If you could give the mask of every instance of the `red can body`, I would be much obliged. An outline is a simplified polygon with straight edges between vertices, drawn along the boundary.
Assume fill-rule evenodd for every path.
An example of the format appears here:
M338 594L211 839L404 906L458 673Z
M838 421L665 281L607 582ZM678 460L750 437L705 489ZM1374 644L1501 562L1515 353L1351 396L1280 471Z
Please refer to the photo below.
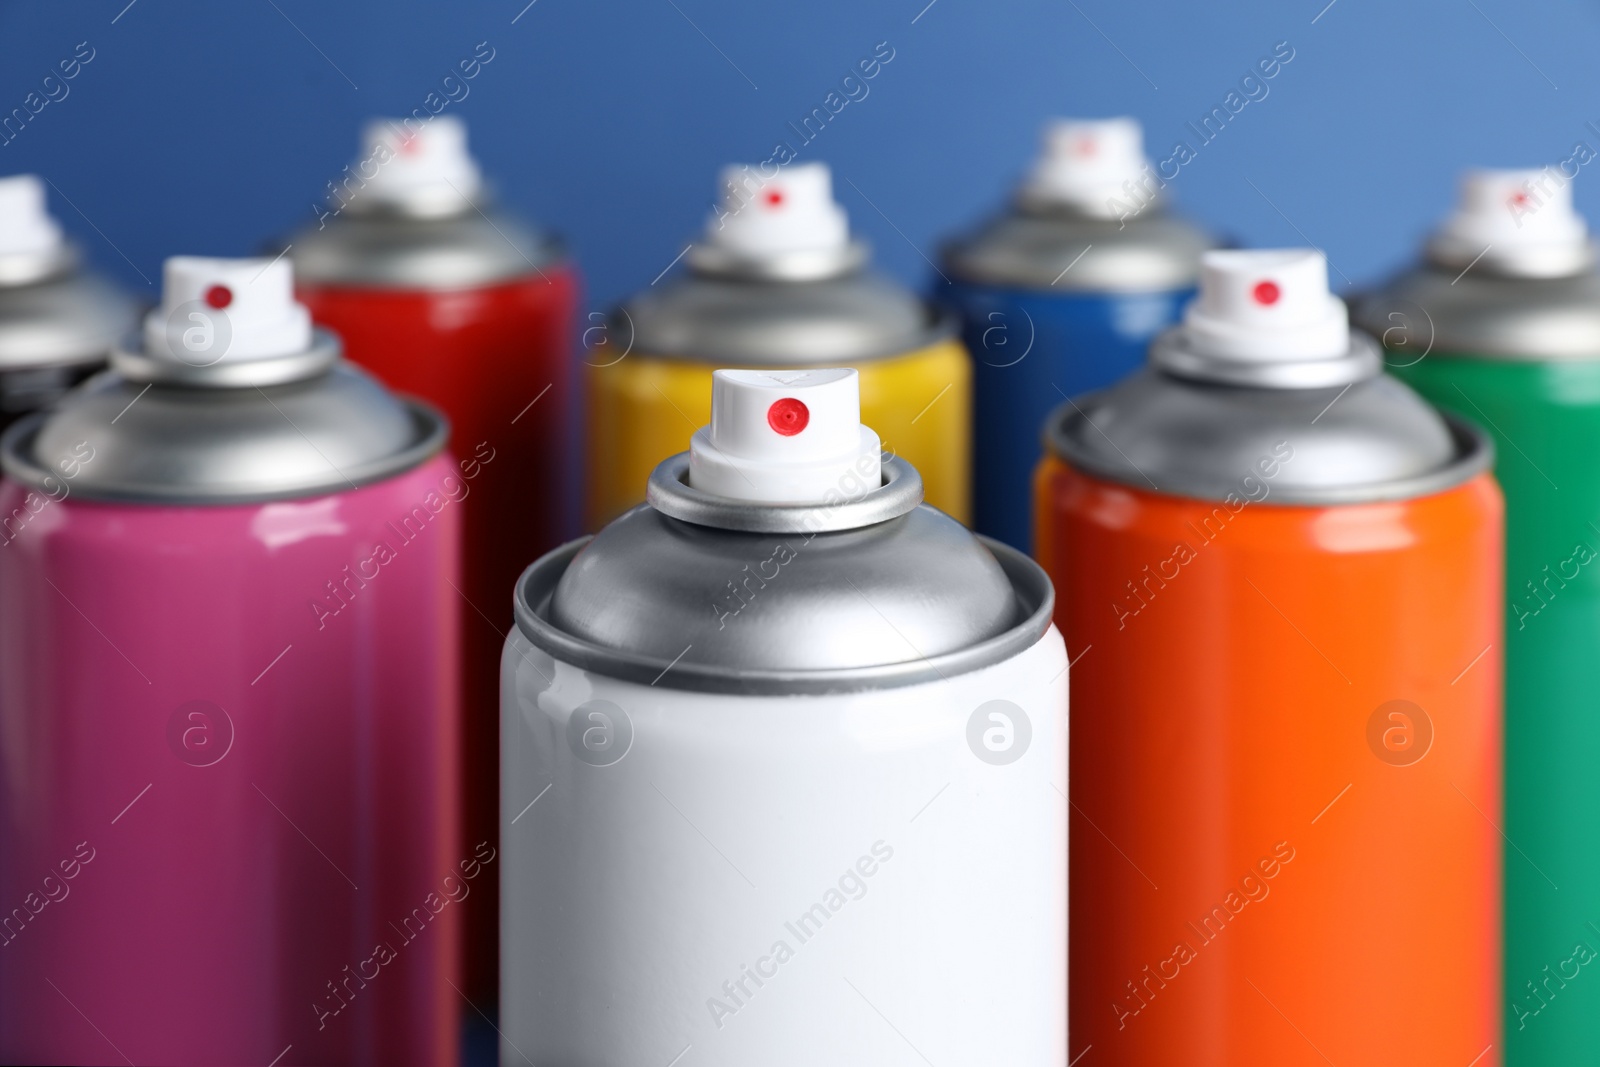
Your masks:
M575 535L574 428L569 399L578 281L572 268L555 262L523 275L475 288L428 290L303 283L298 293L317 321L342 335L347 357L371 370L393 390L424 397L451 419L454 449L466 464L480 465L470 496L464 501L463 654L465 829L469 843L498 840L498 676L503 641L512 623L511 590L526 563ZM490 885L463 913L467 928L467 994L492 1004L497 970L498 888Z
M1501 493L1487 473L1421 498L1332 506L1221 503L1160 494L1098 480L1052 457L1037 472L1037 546L1058 591L1057 618L1072 657L1070 1052L1102 1065L1492 1065L1502 1061L1499 1008Z

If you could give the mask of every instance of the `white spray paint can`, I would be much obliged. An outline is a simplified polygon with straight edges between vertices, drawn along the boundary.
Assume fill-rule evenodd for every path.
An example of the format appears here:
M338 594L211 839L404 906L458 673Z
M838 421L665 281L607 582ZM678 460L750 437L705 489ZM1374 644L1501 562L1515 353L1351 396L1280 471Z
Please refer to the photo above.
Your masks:
M521 576L502 670L502 1063L707 1067L997 1063L1059 1067L1066 1063L1067 663L1048 580L1034 562L921 504L921 478L860 424L856 371L716 371L712 423L651 476L647 501L591 538L547 554Z

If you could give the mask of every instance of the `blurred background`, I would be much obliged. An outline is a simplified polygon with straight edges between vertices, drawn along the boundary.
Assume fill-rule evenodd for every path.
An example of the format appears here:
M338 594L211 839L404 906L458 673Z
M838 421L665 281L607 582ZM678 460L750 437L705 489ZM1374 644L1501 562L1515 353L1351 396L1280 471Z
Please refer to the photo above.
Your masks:
M585 310L601 310L666 269L706 219L720 163L766 160L780 143L835 168L837 192L884 268L909 284L926 285L941 237L996 207L1034 152L1041 122L1050 115L1135 115L1145 123L1150 154L1159 162L1182 140L1196 152L1168 189L1179 208L1248 245L1316 244L1329 254L1335 287L1344 294L1403 264L1448 202L1462 165L1537 166L1570 158L1578 141L1600 152L1600 6L1564 0L1528 5L1506 0L1291 0L1204 4L1123 0L981 3L971 0L818 0L788 4L695 0L448 0L233 0L115 0L49 4L0 3L0 116L14 115L0 137L0 174L36 170L53 184L52 208L98 264L153 301L162 257L178 252L236 256L316 219L329 187L355 158L363 119L438 107L468 120L474 149L507 204L569 240L587 280ZM1192 129L1276 46L1294 56L1208 145ZM874 51L893 58L849 100L840 81ZM833 93L846 103L808 144L795 128ZM1580 174L1576 200L1593 217L1600 183ZM42 82L73 58L92 56L71 81ZM491 57L471 81L444 80L473 57Z

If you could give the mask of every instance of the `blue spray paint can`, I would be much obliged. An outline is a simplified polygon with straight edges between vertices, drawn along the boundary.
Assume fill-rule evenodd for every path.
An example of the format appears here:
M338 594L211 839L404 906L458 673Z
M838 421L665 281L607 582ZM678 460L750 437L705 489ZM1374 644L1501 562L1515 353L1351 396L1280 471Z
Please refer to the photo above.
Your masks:
M1163 182L1144 157L1141 125L1129 117L1103 120L1059 120L1046 127L1042 151L1008 211L946 247L943 268L951 283L944 295L963 319L964 340L974 359L974 528L1025 551L1032 545L1032 473L1041 454L1041 430L1051 410L1067 398L1108 385L1141 366L1153 336L1175 322L1195 289L1200 254L1215 243L1203 230L1165 211L1160 193Z

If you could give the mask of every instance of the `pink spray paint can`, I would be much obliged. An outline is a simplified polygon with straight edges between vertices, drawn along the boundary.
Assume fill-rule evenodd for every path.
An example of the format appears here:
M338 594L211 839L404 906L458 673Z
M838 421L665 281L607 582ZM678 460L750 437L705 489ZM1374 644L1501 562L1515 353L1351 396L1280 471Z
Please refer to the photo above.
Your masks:
M305 308L294 301L288 261L169 259L163 303L110 365L49 411L18 421L0 443L0 965L0 1061L51 1064L446 1064L458 1059L460 925L475 886L494 878L492 849L459 840L458 577L460 506L482 459L458 465L444 452L448 425L431 408L396 397L341 357L337 338L311 328Z

